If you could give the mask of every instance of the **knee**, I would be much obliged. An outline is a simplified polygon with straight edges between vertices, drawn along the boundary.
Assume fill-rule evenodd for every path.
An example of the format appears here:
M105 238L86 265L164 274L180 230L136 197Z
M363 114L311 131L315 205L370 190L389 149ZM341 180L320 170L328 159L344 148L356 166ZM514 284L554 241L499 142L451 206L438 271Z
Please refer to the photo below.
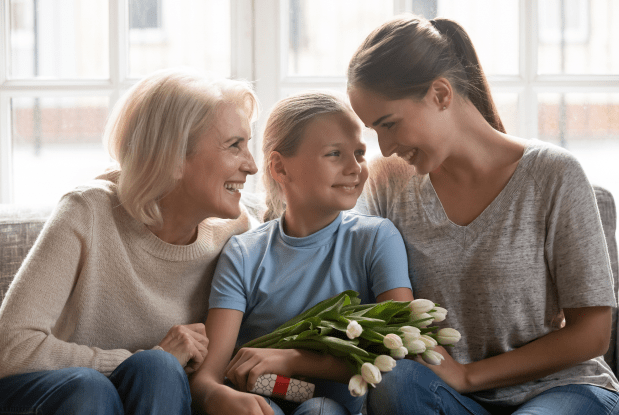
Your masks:
M178 361L172 354L159 350L147 350L135 354L127 360L125 370L130 372L145 379L172 379L177 378L186 379L186 375L183 368Z
M85 368L70 368L68 369L61 369L67 373L63 375L64 379L62 383L58 385L57 392L64 397L64 402L68 407L75 408L115 407L122 408L119 395L116 389L106 376L93 369Z
M416 362L409 360L400 360L391 372L383 373L382 381L374 388L370 388L368 392L367 405L369 414L390 413L402 413L394 405L414 406L416 404L410 400L419 399L430 399L434 394L431 390L431 385L438 377L428 368Z

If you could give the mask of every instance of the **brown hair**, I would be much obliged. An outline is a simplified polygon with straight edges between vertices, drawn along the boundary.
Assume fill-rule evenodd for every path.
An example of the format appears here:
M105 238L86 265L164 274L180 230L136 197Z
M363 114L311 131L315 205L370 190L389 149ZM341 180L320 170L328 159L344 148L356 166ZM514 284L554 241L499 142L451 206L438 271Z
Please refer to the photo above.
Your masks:
M267 209L263 218L265 222L280 217L285 209L285 203L280 184L271 176L270 167L270 160L272 152L276 151L285 157L290 157L295 155L303 139L305 130L310 122L320 116L330 114L351 112L349 113L354 114L344 95L331 92L317 91L310 91L291 96L281 100L273 107L267 121L262 142L264 172L263 173L263 182L266 193L266 201Z
M440 18L430 21L414 15L406 15L390 20L373 31L365 40L353 55L348 68L348 89L359 87L393 100L409 97L416 99L423 98L434 80L444 76L449 80L458 94L471 101L492 127L501 132L505 130L494 104L486 78L471 40L463 28L456 22L448 19Z

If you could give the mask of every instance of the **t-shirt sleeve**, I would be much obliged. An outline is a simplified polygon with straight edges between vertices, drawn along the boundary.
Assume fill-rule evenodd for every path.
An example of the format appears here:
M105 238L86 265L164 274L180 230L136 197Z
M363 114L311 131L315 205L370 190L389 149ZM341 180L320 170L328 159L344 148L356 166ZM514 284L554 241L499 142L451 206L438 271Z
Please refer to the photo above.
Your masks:
M244 279L245 275L243 253L240 245L236 237L232 237L225 246L220 256L214 273L209 301L209 309L216 308L234 309L245 313L247 301L246 292L244 286Z
M608 252L594 192L579 162L570 154L561 154L556 161L560 165L550 167L559 172L555 185L549 187L549 215L547 223L546 255L550 273L556 284L560 308L573 308L593 306L616 306L616 300L613 291L612 273Z
M384 219L381 223L377 231L373 246L371 259L370 276L371 289L375 296L396 288L411 288L410 280L408 270L408 264L407 255L403 239L400 233L390 220Z

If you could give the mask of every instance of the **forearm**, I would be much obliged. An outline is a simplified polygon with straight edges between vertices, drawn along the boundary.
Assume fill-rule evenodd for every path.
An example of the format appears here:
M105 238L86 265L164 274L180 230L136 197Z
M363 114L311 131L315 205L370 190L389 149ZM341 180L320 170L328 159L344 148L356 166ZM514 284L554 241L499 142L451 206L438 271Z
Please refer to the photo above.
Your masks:
M609 307L593 307L585 309L571 309L572 320L564 328L550 333L532 342L512 351L476 362L465 365L465 379L463 393L509 386L535 380L604 354L608 347L611 317ZM589 317L581 319L575 315L576 310L588 310ZM593 310L594 315L589 314Z
M291 349L291 361L292 377L307 377L331 380L342 383L348 383L353 374L343 359L328 355L305 350L295 349Z

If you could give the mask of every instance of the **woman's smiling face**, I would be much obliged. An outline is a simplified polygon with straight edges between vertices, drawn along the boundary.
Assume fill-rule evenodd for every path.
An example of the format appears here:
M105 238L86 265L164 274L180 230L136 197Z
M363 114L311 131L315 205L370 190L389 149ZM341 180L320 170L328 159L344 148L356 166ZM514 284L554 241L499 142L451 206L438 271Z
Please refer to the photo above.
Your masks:
M410 164L414 166L418 174L426 174L438 168L447 157L448 153L443 134L445 127L445 119L442 115L442 107L435 102L431 88L422 100L407 99L389 100L379 95L361 88L354 88L349 91L350 103L359 117L367 127L376 130L381 151L384 157L396 154Z

